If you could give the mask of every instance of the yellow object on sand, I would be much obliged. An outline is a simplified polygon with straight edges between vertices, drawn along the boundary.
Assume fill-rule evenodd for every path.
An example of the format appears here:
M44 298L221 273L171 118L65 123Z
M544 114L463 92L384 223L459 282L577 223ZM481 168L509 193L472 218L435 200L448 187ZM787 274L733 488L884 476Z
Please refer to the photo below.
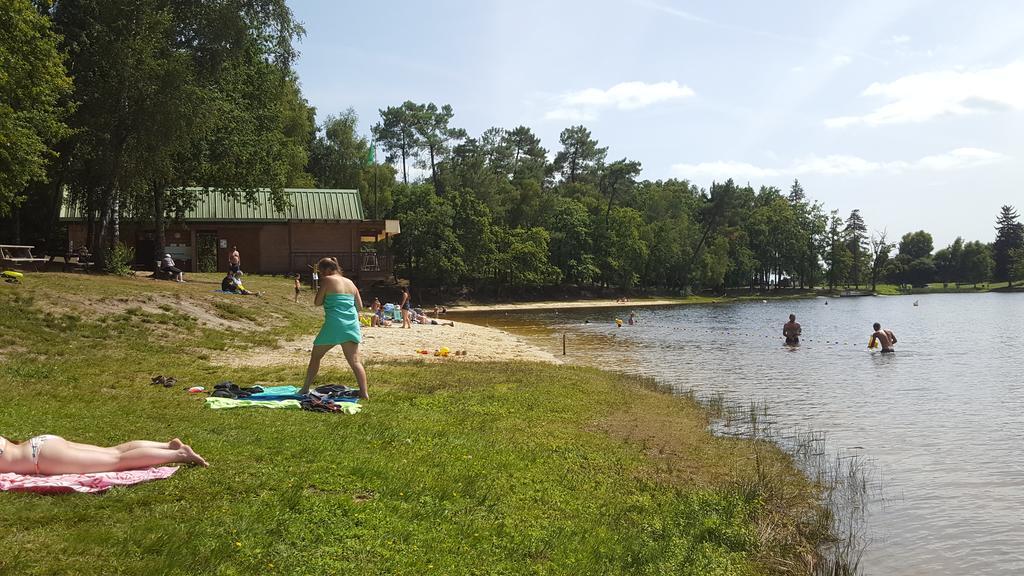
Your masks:
M24 277L23 273L15 271L3 271L2 276L6 279L15 281L19 281Z

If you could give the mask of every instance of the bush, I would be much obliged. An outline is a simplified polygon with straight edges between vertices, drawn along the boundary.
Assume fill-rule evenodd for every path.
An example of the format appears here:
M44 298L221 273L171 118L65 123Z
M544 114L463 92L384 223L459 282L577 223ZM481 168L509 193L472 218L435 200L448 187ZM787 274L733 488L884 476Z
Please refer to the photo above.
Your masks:
M104 263L104 270L109 273L123 276L127 276L133 273L131 266L135 259L135 253L134 248L130 247L123 243L116 243L112 249L107 252Z

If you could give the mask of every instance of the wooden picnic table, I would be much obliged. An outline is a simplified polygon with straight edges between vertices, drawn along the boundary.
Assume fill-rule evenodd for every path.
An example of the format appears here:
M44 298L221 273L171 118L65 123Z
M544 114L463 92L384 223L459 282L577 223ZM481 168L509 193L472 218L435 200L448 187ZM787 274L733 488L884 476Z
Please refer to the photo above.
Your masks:
M40 265L46 264L49 260L48 258L34 257L31 250L36 246L20 245L0 245L0 266L16 268L30 268L35 271L38 271Z

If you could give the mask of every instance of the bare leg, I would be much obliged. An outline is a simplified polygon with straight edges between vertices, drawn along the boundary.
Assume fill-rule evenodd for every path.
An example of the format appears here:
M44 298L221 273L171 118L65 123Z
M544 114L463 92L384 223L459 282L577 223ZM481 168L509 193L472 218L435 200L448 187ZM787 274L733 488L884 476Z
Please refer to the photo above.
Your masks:
M120 453L139 448L179 449L184 445L179 439L176 438L168 442L158 442L142 440L133 441L110 447L103 447L87 444L78 443L65 440L70 447L81 450L104 451L115 451Z
M359 344L355 342L344 342L342 347L347 361L354 374L360 390L360 397L365 400L368 400L368 394L367 379L365 370L359 358Z
M144 468L173 463L184 463L207 466L207 462L186 445L176 450L165 448L141 447L128 450L123 453L113 449L101 450L79 449L74 444L62 440L54 439L46 442L40 450L39 463L39 471L44 474L82 473L111 472Z
M318 373L320 367L320 363L323 357L335 345L314 345L308 366L304 385L298 394L307 394L313 383Z

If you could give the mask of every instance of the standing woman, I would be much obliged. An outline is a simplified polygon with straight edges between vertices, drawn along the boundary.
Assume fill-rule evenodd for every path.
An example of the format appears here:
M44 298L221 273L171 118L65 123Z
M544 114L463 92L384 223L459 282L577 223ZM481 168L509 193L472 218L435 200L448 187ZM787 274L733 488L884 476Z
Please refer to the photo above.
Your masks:
M341 345L347 361L353 372L359 386L361 398L368 399L367 380L364 368L359 359L359 345L361 341L361 332L358 312L362 307L362 301L358 290L352 281L344 277L339 263L333 258L323 258L318 262L316 270L320 278L320 286L313 304L324 307L325 313L324 323L314 342L304 384L299 393L304 395L308 393L319 370L321 359L334 346Z
M410 312L411 312L411 300L408 287L403 287L403 292L400 306L403 322L402 328L411 328Z

